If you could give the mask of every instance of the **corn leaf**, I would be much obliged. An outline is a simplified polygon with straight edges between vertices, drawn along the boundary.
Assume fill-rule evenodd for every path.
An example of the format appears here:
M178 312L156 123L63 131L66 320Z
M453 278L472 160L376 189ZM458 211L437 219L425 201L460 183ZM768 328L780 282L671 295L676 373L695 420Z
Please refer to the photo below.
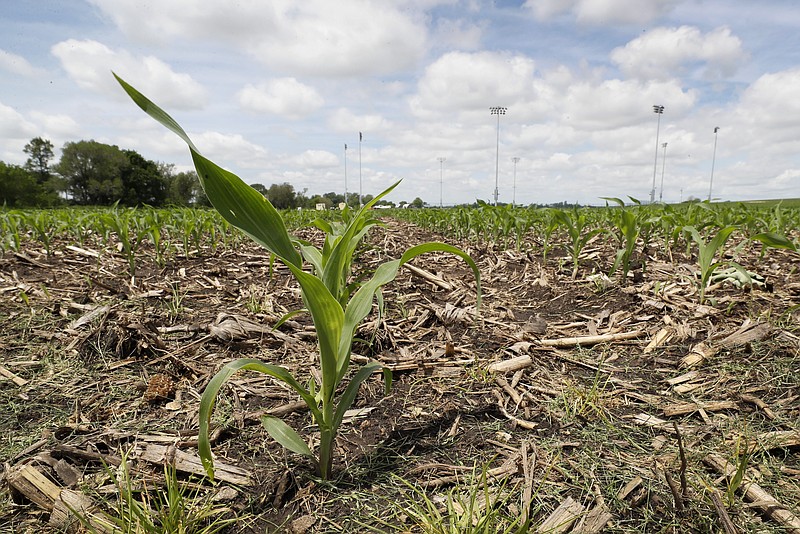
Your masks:
M221 388L233 374L241 370L252 370L264 373L280 380L296 391L307 404L315 417L320 416L314 397L294 379L290 372L282 367L265 363L254 359L239 359L225 365L209 382L201 398L199 410L199 423L198 452L205 471L213 481L213 459L209 437L209 426L217 394Z
M304 440L300 437L298 433L279 418L268 415L262 417L261 422L269 435L285 448L293 452L313 458L314 455Z
M114 73L118 82L139 107L157 121L175 133L187 143L202 186L214 208L230 223L243 231L253 239L285 262L300 266L301 256L294 247L281 216L267 199L249 186L236 175L223 169L200 154L186 133L172 117Z
M768 232L764 233L760 233L753 236L750 239L759 241L769 247L797 251L796 245L784 235L773 232Z

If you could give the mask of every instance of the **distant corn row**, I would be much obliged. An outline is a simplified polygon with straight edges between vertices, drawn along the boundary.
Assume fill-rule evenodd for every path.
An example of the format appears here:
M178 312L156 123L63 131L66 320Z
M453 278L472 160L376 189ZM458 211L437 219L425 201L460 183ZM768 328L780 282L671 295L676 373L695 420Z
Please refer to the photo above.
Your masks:
M800 228L800 209L777 204L764 207L750 203L712 204L703 202L674 205L624 205L621 200L608 198L609 204L606 208L574 208L570 209L513 207L509 205L497 207L483 203L476 208L392 210L392 216L449 237L521 250L527 247L544 247L545 254L554 244L565 245L591 234L601 234L624 243L626 234L636 233L647 243L662 244L679 240L684 228L693 227L704 233L732 226L747 236L770 233L789 237Z
M216 210L191 208L127 208L115 206L108 208L68 208L25 210L0 210L0 254L19 252L29 246L40 247L48 257L54 254L57 246L62 246L66 243L100 252L108 251L123 254L128 261L130 272L135 273L137 256L145 251L161 266L174 257L187 257L199 251L215 253L219 249L227 250L249 242L248 238L222 218ZM285 214L287 226L292 228L307 227L319 215L315 212L290 211Z
M549 208L497 207L483 203L476 208L386 210L385 214L436 232L445 238L534 254L546 261L554 247L567 251L577 272L579 258L588 246L605 245L615 251L615 257L606 260L614 265L610 274L619 269L626 275L634 252L652 249L669 256L675 251L687 254L720 233L733 234L739 243L748 240L759 241L763 246L796 250L799 245L800 209L781 205L688 203L679 205L625 205L620 199L608 198L608 207L563 209ZM213 210L189 208L114 208L66 208L46 210L0 210L0 254L19 251L26 246L39 246L48 257L54 253L54 247L67 241L73 245L121 254L127 259L131 273L135 272L137 258L144 250L161 266L174 257L187 257L198 252L227 250L250 241ZM290 230L311 226L315 219L337 217L337 213L290 209L283 215Z

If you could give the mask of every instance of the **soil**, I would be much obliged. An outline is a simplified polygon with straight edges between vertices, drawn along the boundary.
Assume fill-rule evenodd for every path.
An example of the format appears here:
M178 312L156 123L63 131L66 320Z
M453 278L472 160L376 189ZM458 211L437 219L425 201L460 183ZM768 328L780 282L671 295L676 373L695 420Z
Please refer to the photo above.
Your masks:
M263 415L275 412L313 444L316 429L293 393L270 378L253 373L236 374L217 399L213 448L217 463L239 467L247 482L209 484L179 468L179 478L212 495L241 520L227 532L418 532L413 512L428 496L434 504L486 485L509 515L530 517L531 531L555 517L567 517L555 532L721 532L727 520L746 532L790 532L800 513L800 284L796 254L771 249L764 257L756 245L737 248L735 260L765 278L767 285L741 289L726 281L708 289L705 303L699 303L694 259L662 250L641 251L627 280L605 278L614 251L595 239L583 253L576 277L566 251L551 249L546 262L530 242L519 250L473 243L455 243L471 254L482 270L482 305L477 311L473 272L455 256L431 253L412 262L423 272L406 269L383 292L384 313L374 312L360 328L353 349L353 368L373 359L393 370L389 394L379 374L365 382L337 440L333 480L318 480L309 461L278 446L258 423ZM52 511L12 483L15 470L31 465L58 489L75 489L113 508L115 494L103 465L126 454L135 479L154 489L163 483L163 466L178 450L196 458L199 398L211 377L225 362L252 357L285 367L306 384L317 364L313 327L306 314L295 315L273 330L281 317L303 305L290 273L256 246L182 252L159 266L143 246L134 277L119 252L57 241L50 257L32 241L0 258L0 420L4 484L0 514L0 532L59 532L64 526L47 526ZM392 219L372 233L356 261L363 274L417 242L453 240ZM746 471L776 503L761 503L712 462L715 455ZM152 459L159 446L173 452Z

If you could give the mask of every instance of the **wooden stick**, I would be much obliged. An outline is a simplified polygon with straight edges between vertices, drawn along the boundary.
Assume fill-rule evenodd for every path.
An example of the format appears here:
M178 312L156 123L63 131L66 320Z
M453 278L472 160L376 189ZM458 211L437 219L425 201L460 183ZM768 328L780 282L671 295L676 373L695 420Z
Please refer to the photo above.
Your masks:
M789 533L800 534L800 518L783 505L746 475L742 481L742 487L746 498L754 504L754 506L785 528ZM720 473L729 478L734 476L737 471L736 467L720 456L713 454L708 454L703 461Z

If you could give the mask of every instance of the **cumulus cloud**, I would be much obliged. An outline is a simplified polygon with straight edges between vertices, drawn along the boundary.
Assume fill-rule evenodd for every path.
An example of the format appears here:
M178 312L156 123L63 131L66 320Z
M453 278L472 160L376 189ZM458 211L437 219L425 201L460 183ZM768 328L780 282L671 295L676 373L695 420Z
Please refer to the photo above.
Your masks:
M255 86L251 84L246 85L237 95L239 103L245 109L273 114L295 120L306 117L322 107L324 100L313 87L308 86L298 81L292 77L275 79Z
M741 40L732 34L729 28L721 27L704 34L697 27L682 26L677 28L657 28L621 47L615 48L611 53L611 58L627 76L642 79L650 79L663 80L684 75L688 69L699 68L703 76L709 78L721 78L731 76L746 57Z
M310 75L348 76L362 74L383 74L401 71L415 65L425 55L428 33L425 18L420 10L406 4L376 0L305 0L301 2L290 0L231 2L227 0L174 0L160 4L158 9L149 11L145 24L141 19L141 0L90 0L128 36L146 42L160 42L177 37L190 37L225 41L240 47L268 66L290 73Z
M642 24L650 22L671 11L681 0L650 0L646 1L636 0L527 0L524 5L531 10L539 20L546 20L565 13L571 13L579 23L590 25L599 25L619 23L624 24Z
M329 116L328 121L329 126L334 130L338 132L353 132L360 131L369 137L369 132L383 132L387 131L393 127L392 122L378 114L356 114L349 110L344 108L339 108Z
M37 135L38 130L34 124L28 120L21 114L12 108L0 102L0 137L20 139L21 138L29 138Z
M461 19L440 19L436 27L433 38L440 45L460 50L473 50L479 48L483 34L483 28L477 24Z
M0 69L5 70L13 74L29 77L37 76L43 73L44 71L33 66L22 56L0 49Z
M800 92L800 68L794 68L778 72L765 74L760 77L744 91L737 107L736 114L744 123L752 125L759 124L771 128L788 128L795 141L797 136L797 126L800 122L800 101L797 96Z
M449 116L458 111L471 111L487 114L489 105L511 106L525 96L534 91L533 80L535 69L533 59L520 55L511 55L493 52L479 52L473 53L451 52L442 56L427 67L418 83L417 94L410 99L411 110L417 117L426 118Z
M55 44L51 49L51 53L60 60L62 66L67 73L80 87L104 94L123 95L122 91L111 74L112 70L132 84L149 97L156 100L162 105L180 109L202 108L206 100L206 90L189 75L174 72L171 67L156 57L151 56L137 57L124 50L114 50L97 41L69 39Z
M303 167L310 168L328 168L337 167L341 164L339 158L335 155L328 151L320 150L306 150L297 157L294 163Z

